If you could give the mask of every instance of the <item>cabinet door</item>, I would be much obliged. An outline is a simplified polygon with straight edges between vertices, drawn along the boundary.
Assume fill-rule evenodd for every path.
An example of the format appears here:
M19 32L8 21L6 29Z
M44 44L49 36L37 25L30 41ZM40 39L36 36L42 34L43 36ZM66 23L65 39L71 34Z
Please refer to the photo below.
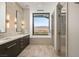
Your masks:
M17 39L17 52L18 50L17 54L19 54L21 52L21 48L20 39L21 38Z
M23 37L24 43L24 47L26 47L27 41L26 36Z
M24 38L22 38L24 37L20 38L20 42L21 50L25 49L24 48Z
M24 39L24 46L26 47L28 45L29 41L29 37L27 36L25 36Z
M17 52L18 47L17 49L17 45L16 41L13 41L6 44L6 48L7 52L6 50L7 56L12 57L17 56L18 50Z
M0 45L0 57L6 57L8 55L4 52L6 52L5 47L5 45Z
M29 43L29 36L30 35L26 36L26 45L30 44Z

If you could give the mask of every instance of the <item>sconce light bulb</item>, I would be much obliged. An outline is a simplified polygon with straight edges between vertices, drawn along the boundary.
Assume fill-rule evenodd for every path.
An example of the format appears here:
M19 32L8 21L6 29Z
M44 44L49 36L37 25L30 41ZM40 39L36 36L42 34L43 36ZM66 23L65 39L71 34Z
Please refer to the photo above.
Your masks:
M22 19L22 29L24 29L24 21Z
M15 17L15 23L17 21Z
M7 18L7 20L10 20L10 15L8 13Z
M17 28L17 25L15 23L15 28Z
M24 21L22 21L22 25L24 25Z
M7 28L9 28L10 24L8 22L7 24Z
M24 26L22 26L22 29L24 29Z

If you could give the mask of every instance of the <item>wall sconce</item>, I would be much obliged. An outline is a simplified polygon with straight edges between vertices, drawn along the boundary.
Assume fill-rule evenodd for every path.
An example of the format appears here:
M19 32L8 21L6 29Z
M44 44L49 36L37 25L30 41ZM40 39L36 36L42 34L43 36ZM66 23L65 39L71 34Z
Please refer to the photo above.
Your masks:
M7 20L10 20L10 16L11 15L7 14Z
M10 26L9 22L10 18L10 15L8 13L6 22L7 24L7 28L11 27Z
M17 28L17 21L16 16L14 22L15 20L15 28Z
M24 21L22 21L22 29L24 29Z

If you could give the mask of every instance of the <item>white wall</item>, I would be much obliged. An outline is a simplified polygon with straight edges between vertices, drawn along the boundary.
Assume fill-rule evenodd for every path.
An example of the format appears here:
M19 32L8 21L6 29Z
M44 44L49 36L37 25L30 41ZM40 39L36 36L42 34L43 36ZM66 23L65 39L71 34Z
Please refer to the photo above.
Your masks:
M42 12L38 12L36 8L36 10L32 9L30 9L30 36L31 38L30 43L33 44L47 44L47 45L51 44L51 39L50 41L51 36L51 32L49 34L49 35L44 36L46 35L42 36L38 36L40 35L36 36L32 35L33 28L32 30L33 26L32 28L33 24L33 17L32 19L33 15L31 14L36 13L50 13L50 31L51 31L51 12L46 10Z
M55 7L57 3L43 3L39 2L41 3L35 3L35 5L31 5L30 10L30 37L32 38L30 42L36 44L52 44L53 43L51 39L52 39L51 36L51 19L52 21L51 16ZM38 36L40 35L36 36L32 35L32 28L33 24L32 26L33 22L32 23L33 19L32 17L33 17L32 13L50 13L50 23L49 27L50 25L50 30L49 35L44 36L46 35L43 36ZM45 10L43 11L36 11L41 9L41 10Z
M79 4L69 3L68 4L68 56L78 57L77 56L79 57Z
M46 38L51 38L51 19L52 21L51 16L55 7L57 3L52 3L54 4L51 3L44 5L39 6L39 4L38 2L35 6L31 6L30 9L30 33L31 37L46 37L44 38L48 37ZM45 36L33 36L32 33L32 27L33 21L32 23L33 17L32 13L33 14L34 13L50 13L50 23L49 27L50 25L50 30L49 35ZM40 10L41 9L45 11L38 11L36 10ZM51 5L50 6L50 4L51 4Z
M32 26L33 23L33 13L50 13L50 26L49 24L50 28L50 30L51 32L51 12L47 11L42 12L34 11L31 10L30 13L30 26L31 24L30 29L31 27L30 31L31 37L37 37L37 36L33 36L32 33L33 28L32 30L33 26L32 28L33 24ZM49 37L50 37L50 33L51 34L49 31L49 35L43 36L40 37ZM39 38L40 36L38 36Z
M54 39L54 48L56 51L57 45L57 11L56 13L57 9L56 7L54 10L54 15L53 13L54 17L54 38L51 39Z

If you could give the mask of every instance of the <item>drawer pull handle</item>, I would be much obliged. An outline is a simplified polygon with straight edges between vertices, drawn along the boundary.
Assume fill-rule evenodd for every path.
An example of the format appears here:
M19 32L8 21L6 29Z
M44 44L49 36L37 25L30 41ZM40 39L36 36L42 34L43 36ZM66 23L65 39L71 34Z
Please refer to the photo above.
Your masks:
M10 45L9 47L6 48L10 48L16 45L16 43L12 44L14 45Z

